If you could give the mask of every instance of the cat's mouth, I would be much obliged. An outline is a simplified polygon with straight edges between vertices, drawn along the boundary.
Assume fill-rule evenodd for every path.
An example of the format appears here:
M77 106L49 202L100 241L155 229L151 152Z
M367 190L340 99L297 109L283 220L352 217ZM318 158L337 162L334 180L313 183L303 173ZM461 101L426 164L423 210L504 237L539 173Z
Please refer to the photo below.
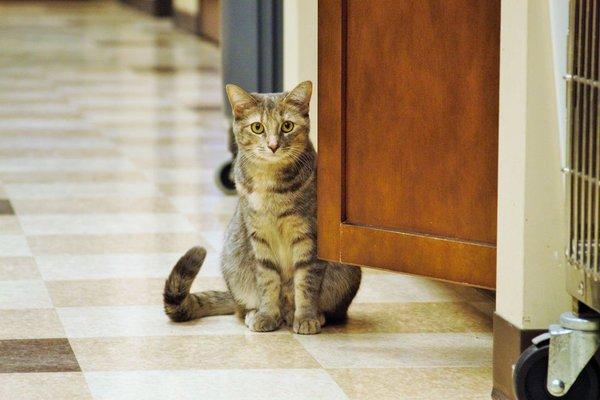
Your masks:
M263 149L259 149L259 150L255 152L256 157L261 160L268 163L276 163L281 162L289 158L289 155L285 148L280 147L275 151L271 151L273 150L267 148Z

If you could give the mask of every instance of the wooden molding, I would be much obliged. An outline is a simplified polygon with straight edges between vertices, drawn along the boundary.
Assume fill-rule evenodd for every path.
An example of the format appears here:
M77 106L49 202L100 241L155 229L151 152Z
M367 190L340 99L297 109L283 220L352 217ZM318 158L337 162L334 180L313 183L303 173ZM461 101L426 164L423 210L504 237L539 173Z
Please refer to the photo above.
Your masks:
M318 149L328 149L328 151L318 151L318 160L317 179L319 206L317 210L318 229L318 257L327 260L340 262L340 235L339 226L343 213L342 207L343 201L342 185L343 157L344 151L341 133L343 129L343 104L345 73L343 66L344 55L343 42L344 33L343 14L345 9L343 0L330 1L320 0L318 4L318 58L319 104L318 123L320 132L328 133L318 135Z
M353 225L342 223L340 227L340 258L342 262L350 264L361 265L399 271L405 273L445 280L491 289L495 288L495 269L484 268L495 263L496 253L496 246L452 239L435 237Z

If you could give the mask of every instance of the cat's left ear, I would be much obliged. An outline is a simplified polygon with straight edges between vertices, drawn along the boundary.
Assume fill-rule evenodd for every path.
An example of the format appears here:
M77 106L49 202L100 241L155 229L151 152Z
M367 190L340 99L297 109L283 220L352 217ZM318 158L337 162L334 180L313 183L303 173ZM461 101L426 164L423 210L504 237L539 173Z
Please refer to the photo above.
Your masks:
M249 93L240 87L236 85L232 84L227 84L225 88L231 107L234 117L238 118L242 117L245 112L246 111L256 106L257 102L255 98Z
M299 84L286 95L283 102L297 106L308 111L311 96L312 92L312 81L304 81Z

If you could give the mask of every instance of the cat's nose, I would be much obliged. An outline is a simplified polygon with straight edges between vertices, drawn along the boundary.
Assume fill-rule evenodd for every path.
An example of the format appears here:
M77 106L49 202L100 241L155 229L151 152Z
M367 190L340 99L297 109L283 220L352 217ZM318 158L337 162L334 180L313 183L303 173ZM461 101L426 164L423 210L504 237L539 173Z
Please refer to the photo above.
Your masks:
M277 143L269 143L268 146L271 150L274 154L279 147L279 144Z

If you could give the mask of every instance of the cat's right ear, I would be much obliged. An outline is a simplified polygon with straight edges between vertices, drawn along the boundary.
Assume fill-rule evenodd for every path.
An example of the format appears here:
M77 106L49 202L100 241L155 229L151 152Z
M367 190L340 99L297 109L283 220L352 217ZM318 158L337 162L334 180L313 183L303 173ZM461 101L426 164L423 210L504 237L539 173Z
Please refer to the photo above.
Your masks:
M234 117L238 118L242 116L249 108L256 106L257 102L255 98L249 93L240 87L236 85L232 84L227 84L225 88L228 98Z

